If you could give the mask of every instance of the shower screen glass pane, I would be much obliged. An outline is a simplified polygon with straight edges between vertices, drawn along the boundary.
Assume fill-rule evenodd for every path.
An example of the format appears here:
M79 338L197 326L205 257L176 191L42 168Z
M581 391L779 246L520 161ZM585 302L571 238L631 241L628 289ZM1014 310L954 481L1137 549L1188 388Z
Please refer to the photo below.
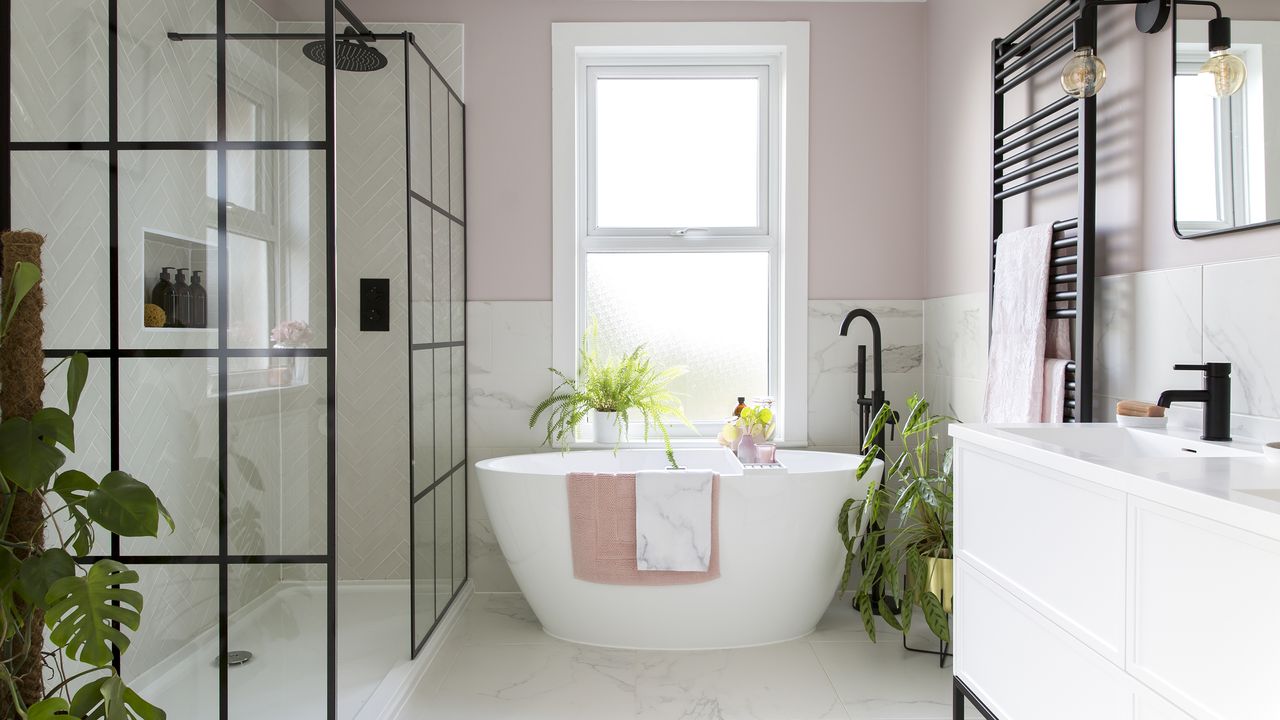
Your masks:
M15 141L102 141L108 139L107 0L65 0L38 2L20 0L11 4L10 27L13 47L4 49L12 63L10 71L11 115L11 139ZM15 200L15 211L22 206Z
M276 386L232 390L228 402L228 534L231 555L321 555L325 553L327 498L327 438L323 431L326 419L327 368L325 358L271 358L268 379ZM239 385L238 372L229 376L229 385Z
M132 635L132 643L122 658L121 674L127 684L149 702L165 710L169 717L190 720L217 720L219 700L218 640L219 582L217 565L133 565L141 580L135 587L146 599L140 631ZM257 717L252 715L233 716L247 719Z
M110 280L103 269L109 262L108 154L100 152L18 152L11 155L12 187L12 220L13 228L36 228L47 237L42 250L42 281L46 301L44 346L51 348L101 349L109 347Z
M436 596L435 604L437 617L442 614L453 593L453 555L452 504L453 480L452 476L439 484L432 494L436 496L435 510L436 555L437 559L435 588Z
M64 450L67 458L62 470L74 469L87 473L91 478L100 479L110 470L111 434L110 390L110 361L105 359L90 359L88 377L80 398L74 419L76 452ZM68 409L66 378L67 365L49 357L43 364L48 375L42 396L43 406ZM89 554L99 556L110 554L110 534L103 532L95 533L94 543ZM59 512L52 519L61 537L69 537L74 525L68 512ZM138 468L139 477L144 469Z
M121 344L128 348L212 348L217 346L217 202L206 193L206 153L199 151L120 151L119 158L120 211L119 226L120 260L119 288ZM206 292L206 328L193 328L182 321L176 307L165 307L166 327L147 326L143 305L156 302L155 291L165 267L170 268L169 283L177 285L176 270L184 269L184 282L190 284L194 271L200 271Z
M455 429L452 422L451 393L452 386L451 353L449 348L436 348L434 352L434 363L435 443L435 465L434 480L444 477L453 465L451 451L454 432L461 432L461 428Z
M589 253L586 265L586 321L599 323L599 350L606 357L619 357L644 344L658 367L682 367L688 372L670 385L684 404L685 415L696 422L723 419L733 398L769 393L770 255L765 252L727 253Z
M257 209L238 205L228 206L228 280L230 285L228 343L231 348L264 348L323 349L326 345L326 269L324 163L324 151L284 150L280 151L232 151L227 154L229 200L239 196L255 198Z
M203 0L123 0L119 5L119 75L120 139L131 141L199 141L216 139L217 94L216 45L213 41L172 41L166 36L169 30L199 33L216 32L216 4Z
M248 652L253 656L242 664L228 667L229 717L239 720L276 720L280 718L325 718L327 703L326 680L327 617L326 570L324 565L231 565L228 578L229 652ZM359 692L357 688L342 687L342 672L338 676L340 698ZM233 662L245 656L232 656ZM207 666L208 658L199 658Z
M761 87L758 78L671 77L663 78L598 78L594 85L594 157L589 159L595 193L594 226L604 228L754 228L760 224Z
M437 343L448 342L452 339L451 321L451 282L453 274L451 258L452 243L451 234L451 221L439 213L433 212L432 233L432 268L434 339Z
M431 98L430 135L430 146L432 162L432 193L430 197L437 205L448 209L450 194L450 156L449 95L445 85L434 73L430 73Z
M415 200L411 202L412 239L411 256L412 326L412 343L431 343L433 339L434 311L432 260L434 249L433 226L433 211L421 202Z
M435 399L433 391L434 375L434 349L412 350L411 357L413 377L412 384L413 449L414 455L413 490L414 496L426 490L438 476L436 471L435 414Z
M429 200L434 200L432 182L433 164L433 147L432 122L435 117L432 112L433 97L432 92L433 73L425 63L413 61L410 68L410 168L411 172L410 190ZM416 57L416 52L411 52L411 58Z
M122 468L150 486L171 512L177 529L171 534L163 523L159 538L121 538L121 550L126 555L214 555L218 554L219 438L217 385L218 365L214 358L125 358L120 361L120 436Z
M414 559L413 580L413 620L417 635L413 639L415 647L425 638L437 616L437 595L436 586L437 558L435 525L436 511L435 507L438 497L438 489L415 501L412 508L412 520L414 528L413 555Z

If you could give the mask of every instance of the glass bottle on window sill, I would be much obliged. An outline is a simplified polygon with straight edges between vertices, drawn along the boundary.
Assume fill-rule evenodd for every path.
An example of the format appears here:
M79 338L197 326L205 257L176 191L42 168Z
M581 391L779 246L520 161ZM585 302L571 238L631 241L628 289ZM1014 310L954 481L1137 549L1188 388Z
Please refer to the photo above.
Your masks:
M307 384L307 366L308 358L297 356L277 356L271 358L270 366L268 370L268 382L271 387L287 387ZM272 348L279 349L292 349L292 346L276 343Z
M754 437L749 433L744 432L739 440L737 451L737 457L742 464L753 464L758 462L757 456L756 443Z

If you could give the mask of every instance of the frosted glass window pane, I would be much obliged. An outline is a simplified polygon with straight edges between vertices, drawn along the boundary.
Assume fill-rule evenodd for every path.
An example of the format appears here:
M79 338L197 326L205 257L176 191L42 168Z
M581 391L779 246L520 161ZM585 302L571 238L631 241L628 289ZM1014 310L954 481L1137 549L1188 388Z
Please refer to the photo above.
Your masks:
M587 304L585 317L599 322L599 350L612 358L645 344L659 367L685 367L688 372L671 387L684 403L686 414L691 420L718 420L732 413L737 397L768 393L769 303L769 254L762 252L735 253L630 253L589 254L587 264Z
M1219 222L1223 220L1220 210L1218 159L1219 140L1217 100L1204 92L1196 75L1180 75L1176 77L1175 114L1177 141L1175 148L1177 177L1177 220L1182 221Z
M607 228L642 227L756 227L759 223L760 82L753 78L699 78L625 79L599 78L595 86L597 226Z

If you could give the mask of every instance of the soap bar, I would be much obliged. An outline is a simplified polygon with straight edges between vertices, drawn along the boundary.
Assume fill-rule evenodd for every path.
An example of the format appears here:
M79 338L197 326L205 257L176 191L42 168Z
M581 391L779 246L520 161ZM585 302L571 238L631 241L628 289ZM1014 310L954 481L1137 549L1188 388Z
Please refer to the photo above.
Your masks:
M1117 415L1133 417L1164 417L1166 409L1156 404L1133 400L1124 400L1117 403L1116 410Z

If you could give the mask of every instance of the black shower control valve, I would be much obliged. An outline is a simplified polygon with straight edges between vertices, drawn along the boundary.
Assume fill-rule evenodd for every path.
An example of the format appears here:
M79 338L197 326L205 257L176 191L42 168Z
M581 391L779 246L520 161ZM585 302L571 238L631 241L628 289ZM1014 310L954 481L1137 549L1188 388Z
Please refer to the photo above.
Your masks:
M390 295L389 278L361 278L360 283L360 331L365 332L388 332L390 328Z

